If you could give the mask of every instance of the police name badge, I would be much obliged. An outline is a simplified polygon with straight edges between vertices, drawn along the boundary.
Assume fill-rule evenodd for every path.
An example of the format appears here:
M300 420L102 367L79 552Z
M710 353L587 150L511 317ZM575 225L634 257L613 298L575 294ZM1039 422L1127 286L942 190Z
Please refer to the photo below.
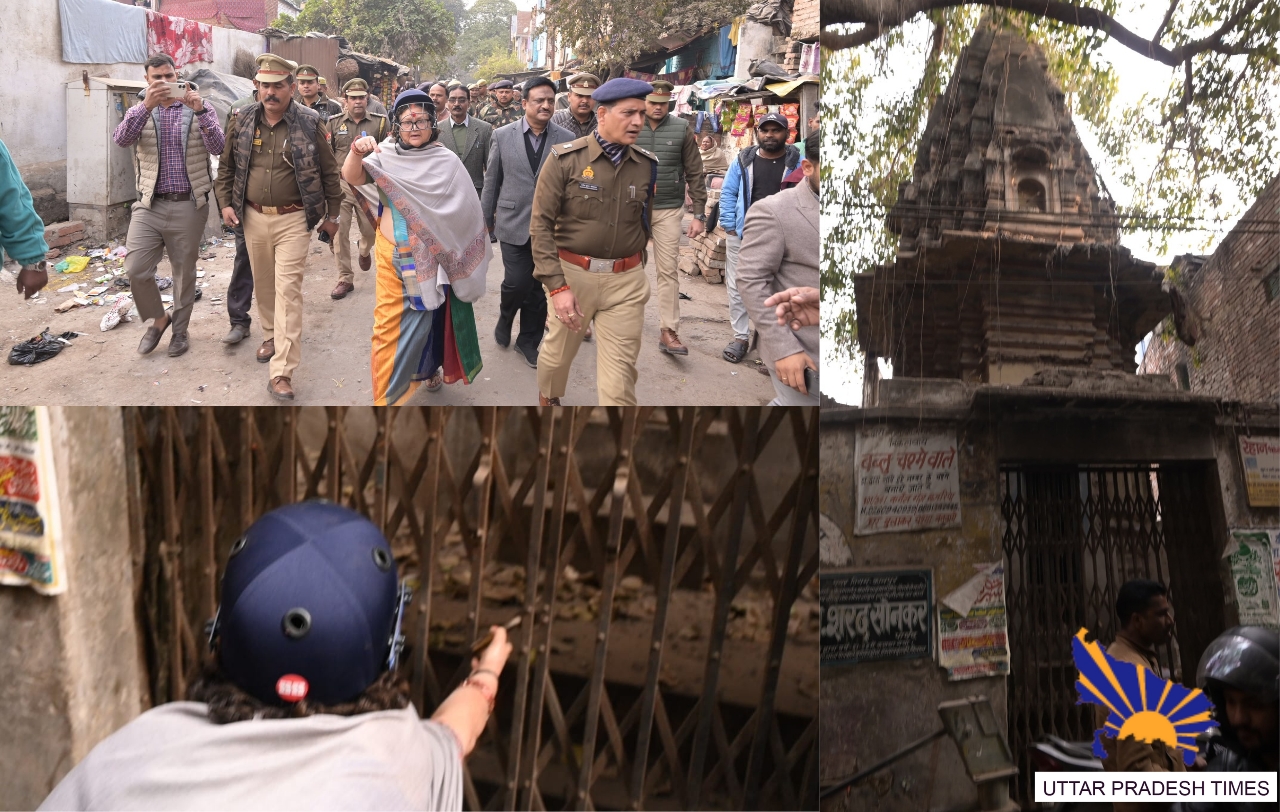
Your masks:
M584 190L591 191L600 191L600 186L581 182L579 184L579 188Z

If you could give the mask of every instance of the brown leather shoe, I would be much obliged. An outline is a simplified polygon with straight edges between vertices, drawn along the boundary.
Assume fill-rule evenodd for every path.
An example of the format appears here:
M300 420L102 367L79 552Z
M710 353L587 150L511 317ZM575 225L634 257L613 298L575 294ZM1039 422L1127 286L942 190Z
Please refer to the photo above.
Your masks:
M189 338L187 333L173 333L167 352L169 357L177 357L186 353L189 348Z
M268 363L275 353L274 339L269 339L264 341L256 353L257 361L261 363Z
M272 396L281 401L293 401L293 384L283 375L276 375L266 386L266 391L270 392Z
M331 298L335 300L341 299L354 290L354 285L351 283L343 281L339 281L331 293Z
M560 398L548 398L539 393L539 406L561 406Z
M371 267L371 256L367 255L359 255L359 265L362 271L368 271Z
M585 333L583 339L584 342L591 342L593 338L593 331L592 327L590 323L588 323L585 329Z
M138 353L144 355L153 351L158 345L163 334L170 326L171 320L166 314L163 325L157 327L155 321L145 332L138 347Z
M686 346L682 344L676 332L663 327L660 331L660 338L659 347L661 351L671 355L688 356L688 350Z
M290 377L278 376L271 379L268 386L268 390L273 397L283 400L294 400L294 392L291 385Z

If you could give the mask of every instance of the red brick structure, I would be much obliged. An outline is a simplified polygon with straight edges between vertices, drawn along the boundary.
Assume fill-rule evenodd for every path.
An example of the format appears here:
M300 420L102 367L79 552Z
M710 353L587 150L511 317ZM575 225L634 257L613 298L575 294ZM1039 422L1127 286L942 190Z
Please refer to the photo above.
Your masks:
M821 32L820 17L820 5L819 0L795 0L792 13L792 24L791 37L796 40L809 41L817 38Z
M1229 400L1276 403L1280 398L1280 236L1276 224L1280 217L1280 176L1276 177L1210 257L1183 255L1174 260L1169 277L1181 305L1156 328L1138 371L1169 375L1180 388Z

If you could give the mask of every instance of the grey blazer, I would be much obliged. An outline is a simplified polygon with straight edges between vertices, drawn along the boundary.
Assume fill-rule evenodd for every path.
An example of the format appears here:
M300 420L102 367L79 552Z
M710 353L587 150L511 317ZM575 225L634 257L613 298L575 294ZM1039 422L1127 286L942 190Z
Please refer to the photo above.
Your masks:
M819 264L820 241L819 224L819 203L806 178L796 186L782 191L753 204L747 215L735 275L738 290L759 335L760 354L771 369L779 359L801 352L807 353L817 365L819 361L819 326L808 326L794 332L788 325L778 325L774 308L764 306L767 297L787 288L803 286L818 288L820 283Z
M520 120L494 129L482 197L482 206L486 223L500 241L520 245L530 241L529 230L533 197L538 176L531 172ZM569 130L548 122L540 168L550 155L552 146L574 140L575 136Z
M482 192L485 169L488 163L493 126L468 114L463 135L464 140L461 145L456 143L452 121L447 115L439 126L440 132L439 141L459 155L472 180L478 196Z

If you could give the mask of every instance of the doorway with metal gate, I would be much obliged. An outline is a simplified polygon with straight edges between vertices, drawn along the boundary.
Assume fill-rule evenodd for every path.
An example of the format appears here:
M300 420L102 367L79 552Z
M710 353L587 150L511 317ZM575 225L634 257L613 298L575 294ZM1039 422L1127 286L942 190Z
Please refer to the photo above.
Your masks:
M489 729L467 764L464 791L468 809L813 808L817 800L817 516L818 410L746 408L596 409L200 408L125 409L138 613L152 704L181 699L205 656L201 628L217 607L220 575L231 544L254 519L276 506L313 498L331 499L361 512L381 527L416 594L410 611L408 656L415 706L427 716L457 683L470 646L490 624L523 616Z
M1082 626L1105 644L1111 642L1119 628L1115 613L1116 592L1126 580L1145 577L1165 584L1175 613L1176 628L1173 640L1156 653L1167 677L1193 682L1198 659L1210 641L1224 629L1222 585L1217 577L1217 546L1210 496L1208 463L1168 463L1128 465L1004 465L1000 472L1010 665L1008 684L1008 724L1010 745L1021 767L1017 796L1028 807L1032 769L1027 747L1051 734L1070 741L1092 741L1094 733L1093 707L1076 704L1075 672L1070 640Z

